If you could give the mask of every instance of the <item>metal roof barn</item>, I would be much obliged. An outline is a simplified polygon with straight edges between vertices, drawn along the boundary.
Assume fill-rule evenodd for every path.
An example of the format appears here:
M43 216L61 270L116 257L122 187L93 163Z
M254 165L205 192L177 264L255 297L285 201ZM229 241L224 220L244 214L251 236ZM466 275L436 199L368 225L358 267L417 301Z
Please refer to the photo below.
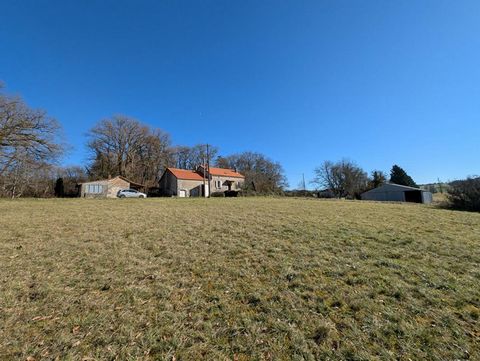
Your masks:
M379 187L368 191L361 194L361 199L364 200L378 201L401 202L406 202L423 203L427 204L432 202L432 193L418 188L411 187L390 183L379 186Z

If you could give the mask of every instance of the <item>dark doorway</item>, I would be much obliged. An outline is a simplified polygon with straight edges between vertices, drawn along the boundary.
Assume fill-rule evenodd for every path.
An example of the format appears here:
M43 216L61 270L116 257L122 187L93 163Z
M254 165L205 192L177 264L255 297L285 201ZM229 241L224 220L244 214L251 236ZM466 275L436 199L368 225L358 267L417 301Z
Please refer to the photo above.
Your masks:
M233 190L231 189L232 187L233 181L230 181L228 180L224 182L224 186L225 184L228 188L228 192L229 191Z
M405 201L408 202L418 203L422 203L422 195L420 190L414 190L410 191L405 191Z

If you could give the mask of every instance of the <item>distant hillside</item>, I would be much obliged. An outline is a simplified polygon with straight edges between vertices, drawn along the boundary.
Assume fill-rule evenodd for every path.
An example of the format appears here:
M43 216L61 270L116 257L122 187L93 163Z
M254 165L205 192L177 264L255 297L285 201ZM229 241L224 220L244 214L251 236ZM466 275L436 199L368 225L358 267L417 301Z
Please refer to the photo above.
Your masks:
M459 180L454 180L450 182L444 182L434 183L419 185L420 188L429 191L433 193L445 193L448 189L450 185L456 182L460 182L463 180L461 179ZM480 179L480 177L474 176L470 178L476 179Z
M445 183L441 182L442 183L434 183L419 185L419 186L421 189L429 191L433 193L445 193L447 190L449 186L449 183Z

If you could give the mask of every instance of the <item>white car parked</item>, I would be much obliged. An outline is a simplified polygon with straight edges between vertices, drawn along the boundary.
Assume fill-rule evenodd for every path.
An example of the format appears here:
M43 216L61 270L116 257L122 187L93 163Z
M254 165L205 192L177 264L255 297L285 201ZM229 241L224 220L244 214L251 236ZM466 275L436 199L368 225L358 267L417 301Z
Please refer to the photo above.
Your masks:
M131 189L127 189L125 190L121 190L117 193L117 197L120 198L145 198L148 196L144 193L140 192L136 190Z

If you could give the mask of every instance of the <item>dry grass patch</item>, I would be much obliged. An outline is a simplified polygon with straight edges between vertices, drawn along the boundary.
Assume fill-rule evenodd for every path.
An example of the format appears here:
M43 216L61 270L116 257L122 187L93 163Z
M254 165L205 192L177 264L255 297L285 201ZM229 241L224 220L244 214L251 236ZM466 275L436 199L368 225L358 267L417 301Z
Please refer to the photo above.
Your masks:
M478 359L480 344L480 214L447 211L426 206L294 199L217 199L75 200L40 200L0 201L0 359L24 359L29 356L39 359L168 359L187 360L210 359L228 360L399 359Z

